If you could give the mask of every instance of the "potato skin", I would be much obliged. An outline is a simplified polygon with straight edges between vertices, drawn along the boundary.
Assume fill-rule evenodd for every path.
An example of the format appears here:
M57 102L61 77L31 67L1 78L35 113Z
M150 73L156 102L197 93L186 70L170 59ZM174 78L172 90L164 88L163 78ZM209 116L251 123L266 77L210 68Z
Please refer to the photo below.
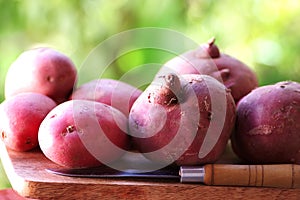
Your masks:
M142 91L124 82L116 80L110 79L96 79L98 80L93 80L89 82L82 85L75 90L71 96L71 99L75 99L90 100L95 101L106 104L112 106L123 112L127 117L132 106L132 105L142 92Z
M256 89L240 100L237 106L237 118L235 130L231 140L232 146L235 153L244 160L251 163L295 163L300 164L300 89L300 84L295 82L285 81L271 85L263 86Z
M177 102L172 98L168 101L161 100L169 95L163 92L164 88L161 84L152 83L135 102L131 110L129 117L129 130L137 147L146 157L155 162L160 163L174 163L178 165L195 165L199 164L212 163L218 160L225 148L234 126L235 118L235 103L229 91L225 86L210 76L202 75L181 75L181 88L183 88L182 99ZM216 126L211 126L210 137L217 137L217 141L208 154L199 159L199 151L208 132L209 125L214 122ZM210 96L210 92L217 94L225 93L225 109L226 113L222 113L222 108L212 111L212 102ZM221 124L222 120L218 123L219 118L223 118L225 124ZM172 141L174 143L170 148L166 148ZM150 155L149 152L156 152ZM221 127L221 132L220 132L219 127Z
M18 151L28 151L38 146L38 130L41 123L50 110L54 108L56 104L52 99L44 95L37 93L22 93L5 100L0 106L0 128L1 138L6 146L11 149Z
M40 147L45 156L54 162L65 167L76 168L92 167L111 162L121 157L125 151L119 149L126 149L128 145L129 137L126 133L127 129L127 117L118 110L110 106L101 103L85 100L70 100L59 105L50 112L43 121L40 127L38 136Z
M13 62L8 71L6 76L5 85L5 98L24 92L31 92L40 93L48 96L58 103L60 103L67 100L73 89L76 83L77 75L77 71L74 65L70 59L65 55L51 48L42 47L25 51Z

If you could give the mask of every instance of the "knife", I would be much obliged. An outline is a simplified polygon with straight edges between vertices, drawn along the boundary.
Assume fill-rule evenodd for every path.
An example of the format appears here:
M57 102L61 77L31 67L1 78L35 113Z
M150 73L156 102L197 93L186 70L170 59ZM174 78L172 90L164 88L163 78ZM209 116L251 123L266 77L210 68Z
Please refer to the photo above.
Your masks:
M95 168L73 169L45 169L49 172L53 174L65 176L87 178L85 177L98 178L137 178L172 179L182 183L202 183L206 185L225 186L249 186L264 187L287 188L300 188L300 165L292 164L253 165L222 164L221 164L209 164L202 166L184 166L178 167L170 166L157 170L149 172L139 172L139 170L131 169L120 171L104 166Z

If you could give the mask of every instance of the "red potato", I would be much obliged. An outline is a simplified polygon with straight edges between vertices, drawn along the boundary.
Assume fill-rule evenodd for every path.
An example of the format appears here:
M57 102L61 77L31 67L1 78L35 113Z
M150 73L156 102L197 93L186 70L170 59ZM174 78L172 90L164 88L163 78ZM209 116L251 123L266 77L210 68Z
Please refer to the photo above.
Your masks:
M216 162L224 151L234 126L235 118L235 103L228 89L222 84L210 76L194 74L178 76L174 74L168 74L164 76L158 76L135 102L131 110L129 117L129 131L138 150L144 154L147 158L155 162L169 164L174 163L178 165L194 165Z
M239 60L229 55L220 52L217 46L214 44L215 40L213 39L208 42L208 43L200 45L198 49L192 50L172 59L166 63L165 62L164 68L168 67L168 69L180 74L202 74L209 75L224 83L227 88L231 90L231 93L234 98L236 103L244 96L252 90L258 86L258 82L256 74L245 64Z
M125 115L118 110L108 105L92 101L84 100L70 100L59 105L50 112L43 121L40 127L38 136L40 148L47 158L60 165L72 168L79 168L92 167L112 162L120 158L128 147L129 143L129 137L127 134L127 123L128 121Z
M7 98L20 93L25 92L31 92L40 93L48 96L58 103L60 103L68 99L72 91L76 81L77 76L77 72L75 67L71 60L65 55L53 49L49 48L36 48L24 52L13 62L8 71L6 76L5 85L5 97Z
M300 84L295 82L285 81L287 82L280 82L276 84L259 87L240 100L237 107L237 118L235 132L232 136L232 146L235 153L244 160L253 163L295 163L300 164Z
M109 79L99 79L97 80L93 80L78 87L72 94L71 99L77 99L97 101L98 102L113 106L122 112L123 112L127 117L132 106L132 105L142 92L142 91L126 83L117 80Z
M41 123L50 110L54 108L56 104L52 99L44 95L36 93L22 93L5 100L0 106L0 128L1 138L6 146L11 149L18 151L27 151L32 149L38 146L38 130Z

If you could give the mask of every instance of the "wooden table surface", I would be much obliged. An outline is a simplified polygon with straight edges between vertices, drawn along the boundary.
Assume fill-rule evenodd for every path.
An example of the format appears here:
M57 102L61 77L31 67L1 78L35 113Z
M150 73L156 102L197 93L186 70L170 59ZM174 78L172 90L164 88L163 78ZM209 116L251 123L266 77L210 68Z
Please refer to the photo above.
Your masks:
M136 199L140 200L149 199L216 199L287 199L300 199L300 189L286 189L270 188L248 187L233 187L207 186L200 184L184 184L176 182L170 180L166 181L160 180L155 181L151 180L121 179L107 179L85 178L76 178L59 176L48 173L45 169L50 168L57 168L58 166L50 161L43 155L41 151L37 149L29 152L17 152L7 149L0 141L0 152L2 163L13 188L19 194L24 197L36 199L102 199ZM234 158L229 150L223 157L220 162L231 162Z

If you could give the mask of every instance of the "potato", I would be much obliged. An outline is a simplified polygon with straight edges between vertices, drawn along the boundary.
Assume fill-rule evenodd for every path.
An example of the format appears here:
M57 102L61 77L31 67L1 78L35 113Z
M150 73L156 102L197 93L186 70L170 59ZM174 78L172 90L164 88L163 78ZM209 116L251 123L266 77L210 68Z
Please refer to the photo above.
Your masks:
M41 123L50 110L56 106L56 103L50 98L44 95L37 93L22 93L5 100L0 106L0 128L1 138L6 146L11 149L18 151L27 151L32 149L38 146L38 130Z
M116 108L122 112L127 116L128 116L130 110L133 104L138 97L142 92L142 91L124 82L116 80L110 79L97 79L84 84L77 88L72 94L71 99L91 100L110 105Z
M25 92L31 92L40 93L48 96L58 103L60 103L68 99L72 91L76 81L77 72L75 67L71 60L65 55L53 49L44 47L29 50L22 53L12 64L9 68L6 76L5 83L5 97L7 98L20 93Z
M168 74L163 76L159 75L141 95L133 105L129 115L129 131L138 150L143 153L146 157L156 163L169 164L174 163L178 165L194 165L216 162L224 151L234 126L235 118L235 103L229 90L222 84L210 76L194 74L178 76L174 74Z
M46 117L41 124L38 137L40 147L45 156L54 162L65 167L76 168L92 167L112 162L120 158L128 147L129 141L129 137L127 134L127 119L125 115L118 110L108 105L97 102L85 100L70 100L59 105L52 110Z
M237 107L237 120L234 134L233 134L231 139L234 152L241 158L246 161L252 163L295 163L300 164L300 83L289 81L285 81L272 85L262 86L256 89L240 100Z
M217 46L214 44L215 40L213 39L208 42L208 43L200 45L197 49L189 51L172 59L164 64L164 68L168 68L174 72L181 74L202 74L209 75L215 78L224 84L227 88L231 90L231 93L234 98L236 103L244 96L252 90L258 86L258 82L256 74L251 69L251 68L244 63L237 59L229 55L220 52Z

